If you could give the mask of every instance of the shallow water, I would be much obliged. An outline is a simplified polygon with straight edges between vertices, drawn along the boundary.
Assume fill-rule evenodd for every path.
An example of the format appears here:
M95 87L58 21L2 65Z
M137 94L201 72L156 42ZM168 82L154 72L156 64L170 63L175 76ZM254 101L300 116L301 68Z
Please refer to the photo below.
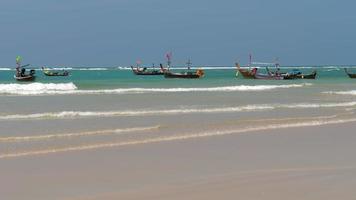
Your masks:
M103 68L91 70L70 70L71 75L67 77L46 77L39 72L36 83L16 83L12 78L13 70L0 70L0 125L2 129L0 136L0 158L15 156L27 156L60 152L80 151L93 148L98 149L126 145L137 145L149 142L156 142L170 140L180 140L243 132L254 130L273 129L281 127L319 126L325 124L351 122L355 122L356 97L355 80L349 79L341 68L329 66L317 67L319 77L315 80L282 80L278 81L250 80L235 76L235 69L207 69L205 78L197 80L167 79L161 76L134 76L130 70L109 69ZM306 67L301 69L307 73L311 71L313 67Z

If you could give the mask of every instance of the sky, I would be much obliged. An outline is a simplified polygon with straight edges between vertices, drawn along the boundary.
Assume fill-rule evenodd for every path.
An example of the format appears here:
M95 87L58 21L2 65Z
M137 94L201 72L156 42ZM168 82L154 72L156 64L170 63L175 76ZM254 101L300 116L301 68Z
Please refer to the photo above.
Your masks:
M15 56L22 55L24 63L42 66L85 66L89 67L110 66L123 66L135 64L138 59L147 65L165 63L165 52L173 51L173 65L183 65L189 58L196 65L231 65L235 62L247 63L249 53L258 62L271 62L278 57L281 65L321 65L356 64L356 1L348 0L223 0L216 1L201 0L32 0L0 0L0 66L15 66Z

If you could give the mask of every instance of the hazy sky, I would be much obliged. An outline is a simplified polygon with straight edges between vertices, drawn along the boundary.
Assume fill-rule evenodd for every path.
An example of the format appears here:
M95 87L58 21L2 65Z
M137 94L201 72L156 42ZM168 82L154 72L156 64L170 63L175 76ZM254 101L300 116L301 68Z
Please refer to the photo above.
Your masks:
M200 0L32 0L0 0L0 66L14 65L16 55L22 55L25 63L31 63L35 65L96 66L115 66L133 64L139 58L146 64L164 62L164 54L168 51L173 51L173 64L183 64L189 57L194 64L231 65L237 60L247 64L248 53L252 52L256 61L272 61L275 57L279 57L281 64L289 65L316 64L356 64L356 1L348 0L223 0L216 1Z

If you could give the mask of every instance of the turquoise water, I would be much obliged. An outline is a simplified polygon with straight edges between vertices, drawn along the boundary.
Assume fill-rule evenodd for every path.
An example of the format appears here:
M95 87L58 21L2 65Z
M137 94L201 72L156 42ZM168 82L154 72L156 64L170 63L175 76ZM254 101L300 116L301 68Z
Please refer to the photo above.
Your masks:
M323 84L331 83L335 84L352 83L355 81L348 78L343 69L338 67L317 67L313 68L309 67L300 69L305 73L310 73L313 69L317 69L318 72L318 76L316 80L296 80L274 81L252 80L247 80L240 77L236 78L236 69L209 69L205 70L205 77L199 80L175 79L166 79L162 76L137 76L132 73L131 70L123 70L108 68L103 68L100 70L70 70L70 76L66 77L50 77L44 76L41 70L37 70L36 74L37 76L36 82L41 83L74 83L78 89L102 89L125 88L132 88L136 87L149 88L153 88L192 87L202 87L225 86L244 84L284 84L294 82L310 82ZM0 84L18 83L13 78L14 71L0 71ZM282 68L282 71L288 71L292 68ZM178 72L183 70L177 69ZM28 83L20 83L24 85Z
M72 69L69 77L46 77L38 69L36 83L17 83L13 78L14 70L0 70L0 158L23 157L61 152L83 151L93 149L111 148L122 145L138 145L153 142L194 139L221 135L248 132L252 130L264 130L284 128L296 128L306 126L319 126L331 124L356 123L356 79L350 79L341 68L328 66L317 67L318 75L317 80L253 80L235 76L236 69L205 69L206 75L203 79L166 79L162 76L138 76L126 69L103 68L94 70ZM300 68L305 73L310 73L314 68ZM284 68L285 72L293 68Z

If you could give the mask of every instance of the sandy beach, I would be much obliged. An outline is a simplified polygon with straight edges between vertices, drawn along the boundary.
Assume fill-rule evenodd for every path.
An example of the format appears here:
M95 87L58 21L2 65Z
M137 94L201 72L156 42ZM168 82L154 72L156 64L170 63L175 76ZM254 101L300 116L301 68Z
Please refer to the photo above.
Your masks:
M30 200L51 199L81 200L118 199L241 199L342 199L347 199L356 195L354 188L356 181L356 161L354 154L356 146L355 123L342 123L342 124L257 131L194 139L150 143L94 150L60 153L13 158L0 159L0 176L2 180L0 186L0 198L13 200L24 199Z

